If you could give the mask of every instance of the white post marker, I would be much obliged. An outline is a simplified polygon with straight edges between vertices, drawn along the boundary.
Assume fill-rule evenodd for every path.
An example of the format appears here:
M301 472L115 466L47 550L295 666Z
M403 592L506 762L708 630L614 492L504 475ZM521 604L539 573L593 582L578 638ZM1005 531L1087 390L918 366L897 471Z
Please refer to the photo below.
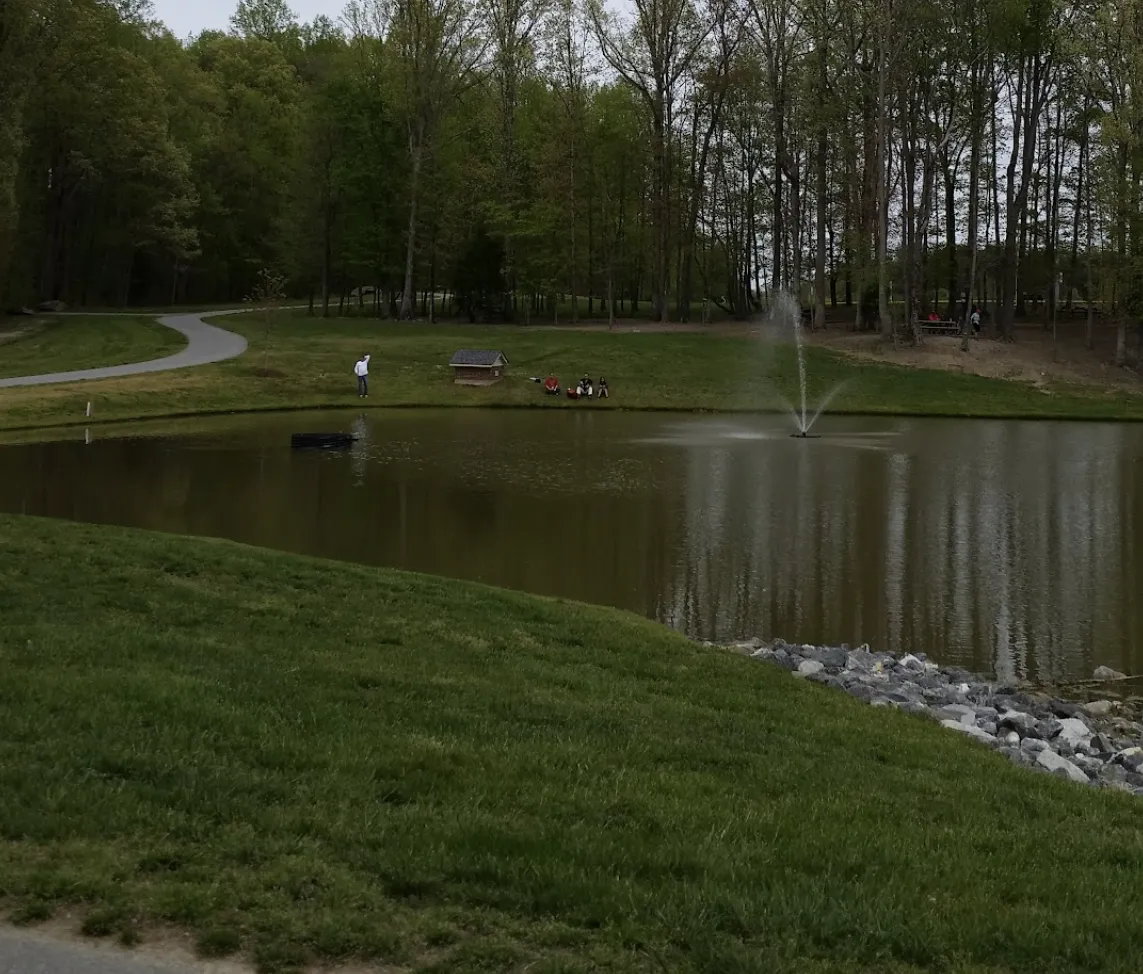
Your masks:
M92 412L92 402L88 400L86 407L86 416L91 418Z

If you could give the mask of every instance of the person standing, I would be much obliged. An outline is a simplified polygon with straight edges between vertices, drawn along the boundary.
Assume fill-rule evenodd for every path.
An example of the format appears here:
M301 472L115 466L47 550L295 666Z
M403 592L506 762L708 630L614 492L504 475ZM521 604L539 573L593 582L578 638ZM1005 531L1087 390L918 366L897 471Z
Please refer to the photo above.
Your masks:
M358 393L360 399L368 396L368 367L371 355L366 354L355 364L354 371L357 377L358 383Z

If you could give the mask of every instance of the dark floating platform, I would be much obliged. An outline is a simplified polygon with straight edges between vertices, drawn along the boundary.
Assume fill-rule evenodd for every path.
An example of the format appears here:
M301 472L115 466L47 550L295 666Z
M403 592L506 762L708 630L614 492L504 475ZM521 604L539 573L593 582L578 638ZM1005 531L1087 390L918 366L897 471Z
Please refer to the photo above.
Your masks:
M333 449L349 446L357 440L357 436L351 433L331 432L309 432L291 434L291 444L292 448Z
M792 438L810 439L815 438L820 438L820 434L814 434L802 432L799 432L790 434Z

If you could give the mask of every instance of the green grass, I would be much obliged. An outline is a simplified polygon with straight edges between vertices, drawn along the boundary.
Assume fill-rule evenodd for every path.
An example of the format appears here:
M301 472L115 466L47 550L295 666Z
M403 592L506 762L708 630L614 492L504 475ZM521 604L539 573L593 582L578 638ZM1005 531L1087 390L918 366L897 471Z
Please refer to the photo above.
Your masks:
M0 320L0 378L110 366L163 357L178 352L187 345L185 339L176 332L142 316L109 316L57 317L41 319L12 318L6 323ZM5 334L20 333L14 340L5 340Z
M917 718L877 710L724 651L702 648L658 626L625 614L438 579L318 561L217 542L3 516L0 530L0 903L12 919L31 924L64 907L86 933L131 942L172 925L188 930L205 956L245 951L262 970L289 970L314 960L367 960L417 972L703 972L707 974L946 972L953 974L1135 972L1143 902L1143 804L1130 796L1092 791L1018 769L985 749Z
M241 315L220 319L219 324L247 335L251 349L237 360L178 372L137 376L92 384L0 390L0 430L82 423L87 400L94 401L94 422L251 410L360 406L351 366L364 351L372 353L370 406L533 406L549 408L620 408L694 410L774 410L796 397L797 371L793 347L734 333L636 333L526 327L404 324L365 319L319 319L294 310L271 315ZM819 347L807 349L811 403L835 385L846 383L830 409L841 412L955 416L1116 419L1143 419L1143 396L1058 388L1047 392L1012 381L854 361ZM503 349L511 362L509 378L493 388L478 389L455 387L447 362L461 346ZM577 404L548 398L528 378L552 371L566 383L587 372L608 377L613 397L608 403Z

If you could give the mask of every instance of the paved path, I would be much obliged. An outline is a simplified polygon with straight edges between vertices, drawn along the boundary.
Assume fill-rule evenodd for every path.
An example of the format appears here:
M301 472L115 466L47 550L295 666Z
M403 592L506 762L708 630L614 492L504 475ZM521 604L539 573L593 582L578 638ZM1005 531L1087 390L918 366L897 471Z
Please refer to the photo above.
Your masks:
M239 311L224 311L162 315L157 317L158 322L183 334L188 340L188 346L178 353L151 361L91 369L0 379L0 388L112 378L184 368L222 361L241 355L248 346L244 337L203 322L205 316L243 313Z
M230 974L242 969L232 963L203 961L187 963L146 954L144 948L131 952L106 943L73 942L57 939L37 931L0 927L0 974Z

